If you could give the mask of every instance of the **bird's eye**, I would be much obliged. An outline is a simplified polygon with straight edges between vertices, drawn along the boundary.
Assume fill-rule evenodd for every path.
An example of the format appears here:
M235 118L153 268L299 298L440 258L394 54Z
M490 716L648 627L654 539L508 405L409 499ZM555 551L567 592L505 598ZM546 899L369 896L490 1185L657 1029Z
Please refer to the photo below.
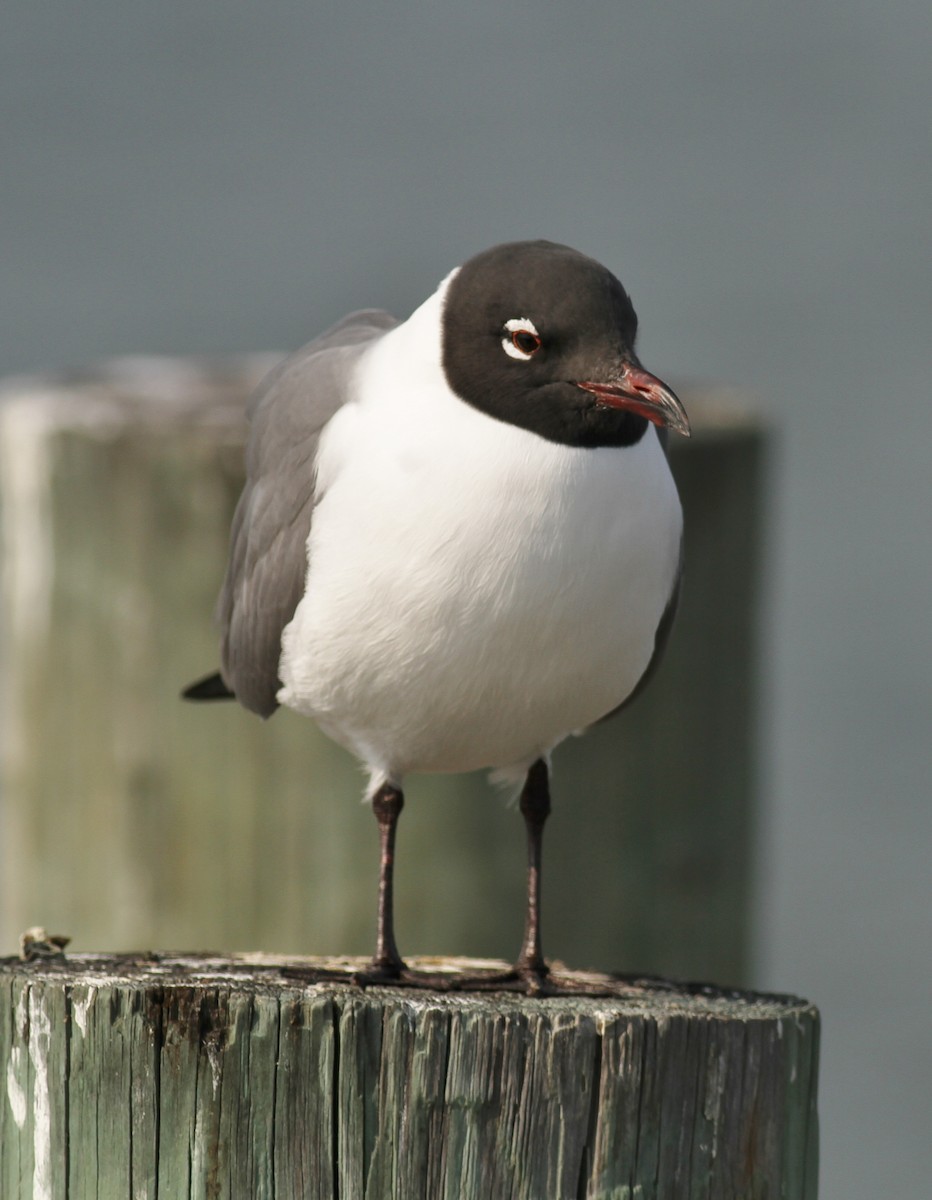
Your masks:
M541 340L539 336L526 331L516 331L512 333L512 342L515 347L524 353L529 355L534 353L541 346Z
M541 349L542 340L533 323L528 318L516 318L506 322L504 327L505 335L502 339L502 348L512 358L523 360L528 360Z

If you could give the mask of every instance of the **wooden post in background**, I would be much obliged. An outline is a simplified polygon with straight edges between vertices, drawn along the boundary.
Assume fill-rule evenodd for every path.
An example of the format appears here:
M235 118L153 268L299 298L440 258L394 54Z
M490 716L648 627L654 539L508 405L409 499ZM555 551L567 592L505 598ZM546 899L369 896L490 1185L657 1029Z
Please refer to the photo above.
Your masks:
M93 1198L252 1200L551 1200L815 1200L817 1171L816 1089L819 1017L809 1004L795 999L617 984L598 997L530 998L518 995L435 992L353 986L345 966L281 960L87 956L43 962L0 961L0 1067L7 1087L0 1097L0 1192L5 1200ZM301 982L316 966L330 965L330 979ZM451 977L464 965L446 962Z
M240 487L245 398L272 359L222 361L120 360L88 373L10 380L0 390L0 947L12 951L21 930L36 923L73 936L75 949L150 946L250 947L294 953L368 953L371 948L377 853L375 824L360 799L364 780L355 764L306 720L282 710L266 724L234 705L190 706L177 699L182 685L218 664L211 615L224 568L230 516ZM671 449L686 509L686 579L678 624L661 671L629 712L556 751L553 812L545 846L545 951L574 965L742 981L747 957L755 722L755 596L760 551L763 434L735 397L682 388L696 435ZM523 919L523 829L519 814L480 775L411 779L399 833L396 919L402 952L514 956Z

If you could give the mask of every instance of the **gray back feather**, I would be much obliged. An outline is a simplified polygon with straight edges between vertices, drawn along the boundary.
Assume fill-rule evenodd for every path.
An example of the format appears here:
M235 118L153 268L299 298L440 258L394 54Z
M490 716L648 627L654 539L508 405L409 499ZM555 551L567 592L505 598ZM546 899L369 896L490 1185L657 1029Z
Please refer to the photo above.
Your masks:
M351 314L275 367L249 403L250 432L246 452L246 482L233 518L227 570L216 609L221 632L221 674L242 705L266 717L276 710L282 634L304 593L307 564L306 549L313 511L317 449L322 429L347 399L353 370L363 350L398 323L390 314L375 309Z

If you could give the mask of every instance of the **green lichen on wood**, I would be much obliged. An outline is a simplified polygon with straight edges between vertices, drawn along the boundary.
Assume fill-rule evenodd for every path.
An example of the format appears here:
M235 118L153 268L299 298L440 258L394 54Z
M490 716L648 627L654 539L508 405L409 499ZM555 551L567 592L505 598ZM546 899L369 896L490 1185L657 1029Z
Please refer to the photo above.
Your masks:
M89 956L45 964L0 963L0 1066L6 1086L0 1105L0 1192L5 1200L193 1200L311 1200L472 1200L661 1200L813 1200L816 1194L818 1013L793 998L681 991L634 985L613 996L528 997L501 993L445 993L355 986L348 977L300 985L293 974L312 963L185 958L111 959Z

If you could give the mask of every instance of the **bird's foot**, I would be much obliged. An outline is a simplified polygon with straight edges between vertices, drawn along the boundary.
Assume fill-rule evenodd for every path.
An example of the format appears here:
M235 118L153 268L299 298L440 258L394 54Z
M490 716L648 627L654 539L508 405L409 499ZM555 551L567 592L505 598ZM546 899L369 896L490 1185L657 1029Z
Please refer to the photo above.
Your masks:
M527 995L542 995L549 994L554 990L550 978L550 971L543 958L526 959L522 956L514 965L513 972L519 982L523 983Z
M382 985L392 985L405 981L410 973L405 963L398 954L375 955L366 968L353 974L353 980L361 986Z
M536 996L556 994L559 989L554 987L550 979L549 969L543 961L536 963L524 962L519 959L512 967L505 970L481 970L440 976L424 972L422 985L450 992L488 992L501 991ZM408 972L408 977L414 983L417 972Z
M437 971L409 966L401 959L374 957L366 967L352 973L351 981L361 987L378 986L398 987L452 993L501 991L536 996L559 994L560 988L551 981L549 969L545 963L526 963L519 960L513 967L503 970L480 969L462 972Z

